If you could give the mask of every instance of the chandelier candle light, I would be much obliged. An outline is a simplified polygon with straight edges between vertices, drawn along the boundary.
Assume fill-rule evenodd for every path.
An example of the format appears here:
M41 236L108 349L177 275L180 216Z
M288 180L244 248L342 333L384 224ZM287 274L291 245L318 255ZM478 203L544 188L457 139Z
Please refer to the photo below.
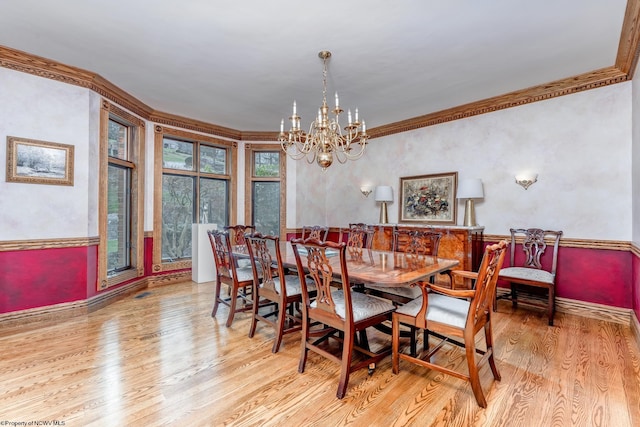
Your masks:
M336 91L335 98L335 107L332 112L336 117L329 118L329 108L326 101L327 79L327 62L331 55L330 51L321 51L318 55L323 61L323 100L316 119L311 123L308 134L301 129L301 117L297 115L296 101L293 102L293 112L290 118L291 128L286 134L284 130L284 119L281 120L280 131L278 138L284 152L296 160L306 157L309 164L315 162L324 170L332 164L335 156L339 163L344 163L348 160L356 160L363 155L367 142L366 125L364 120L359 121L357 107L355 111L355 116L352 120L351 110L348 110L347 118L348 123L344 128L344 135L339 123L339 116L343 111L339 105L339 99Z

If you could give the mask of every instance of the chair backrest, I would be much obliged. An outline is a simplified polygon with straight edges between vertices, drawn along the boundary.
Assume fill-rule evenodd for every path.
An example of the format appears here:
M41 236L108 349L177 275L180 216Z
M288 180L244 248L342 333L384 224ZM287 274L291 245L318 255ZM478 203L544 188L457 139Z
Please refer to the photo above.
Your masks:
M302 285L302 293L308 315L329 325L342 327L353 324L353 318L350 286L348 286L349 280L345 254L346 246L344 242L338 243L310 238L312 239L293 239L291 242L295 256L298 271ZM338 251L339 257L340 278L344 295L345 309L345 318L340 317L337 313L335 303L332 297L332 283L335 283L334 271L327 254L328 250ZM312 278L316 287L317 294L315 300L316 308L309 308L310 298L304 278L305 274L305 267L307 276ZM306 265L303 264L300 254L300 247L304 247L306 251Z
M302 234L301 239L308 239L313 238L317 239L321 241L326 241L329 229L329 227L325 226L313 225L315 226L303 226L302 230Z
M247 225L235 225L233 226L226 226L223 228L229 232L231 245L246 245L245 234L250 233L255 230L255 226Z
M469 312L467 319L467 327L481 322L489 316L492 310L496 292L496 287L500 269L504 261L508 244L505 239L497 244L491 245L486 247L478 272L478 275L475 284L475 295L471 301Z
M266 235L257 232L251 235L246 236L248 253L251 260L254 278L262 278L262 290L265 290L280 294L286 297L286 289L284 277L285 276L279 244L280 240L278 236ZM278 286L274 280L277 277L280 278Z
M340 229L339 243L345 241L347 246L347 250L352 249L371 249L375 230L373 226L362 223L350 223L348 229ZM345 234L346 236L346 242L345 239Z
M232 270L235 270L233 263L229 261L233 258L231 258L229 248L229 237L227 232L216 230L208 230L207 232L213 252L217 275L225 277L232 277Z
M428 255L437 256L442 233L433 231L429 229L425 230L416 230L394 229L393 250L396 251L400 251L415 255Z
M518 238L523 237L522 246L525 256L523 267L539 269L543 269L542 257L546 251L548 238L553 240L553 248L550 271L554 276L556 272L559 241L563 233L562 231L543 230L538 228L520 229L512 229L509 230L511 234L510 257L510 266L516 266L516 247Z

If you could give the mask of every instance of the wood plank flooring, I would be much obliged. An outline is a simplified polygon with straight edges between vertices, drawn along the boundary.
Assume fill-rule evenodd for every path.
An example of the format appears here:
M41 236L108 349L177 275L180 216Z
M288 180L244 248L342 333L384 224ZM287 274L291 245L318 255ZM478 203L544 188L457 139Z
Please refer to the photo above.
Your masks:
M495 382L486 366L480 373L489 408L478 408L468 383L401 361L399 375L391 374L390 357L384 360L370 377L365 369L352 375L345 399L335 399L339 367L311 352L305 373L298 374L299 334L286 335L280 353L271 354L273 331L260 322L254 339L248 339L249 314L238 314L231 328L224 327L227 311L223 306L214 320L210 316L213 294L213 284L188 282L149 288L90 314L66 319L0 327L0 420L16 422L47 421L72 426L345 426L640 426L640 373L639 352L628 326L558 313L553 327L548 326L544 312L521 308L513 310L507 301L501 301L495 318L496 358L503 381ZM451 367L464 366L464 355L459 349L453 347L437 356ZM369 334L373 345L384 343L389 337L376 333Z

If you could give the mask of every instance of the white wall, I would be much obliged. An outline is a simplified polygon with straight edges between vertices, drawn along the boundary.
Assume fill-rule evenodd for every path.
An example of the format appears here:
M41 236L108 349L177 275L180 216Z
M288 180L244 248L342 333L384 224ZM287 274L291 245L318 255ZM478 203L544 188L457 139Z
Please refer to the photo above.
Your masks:
M96 122L91 116L97 114L96 102L87 89L0 67L0 240L17 240L88 237L97 236L97 164L96 151L90 147L96 143L98 136L91 136L96 130ZM75 152L74 186L63 186L6 182L6 136L12 136L73 145Z
M636 77L632 81L632 102L633 116L632 121L633 133L632 166L632 178L633 230L632 242L638 247L640 247L640 80L637 78L640 77L640 65L637 65L634 75Z
M298 166L297 187L297 226L309 223L324 223L333 226L341 226L355 221L378 222L379 208L371 196L364 198L358 188L364 184L393 186L396 199L389 207L389 222L397 222L399 177L457 171L460 179L478 177L484 181L485 198L476 204L476 218L487 234L507 234L511 226L536 227L564 230L566 237L613 240L630 240L632 231L631 148L631 82L618 84L459 120L372 140L363 159L343 165L333 165L324 173L315 165ZM526 170L538 173L538 182L526 190L514 183L514 175ZM458 224L462 224L464 206L461 201L458 206ZM318 199L325 200L323 219ZM310 212L309 205L318 212Z

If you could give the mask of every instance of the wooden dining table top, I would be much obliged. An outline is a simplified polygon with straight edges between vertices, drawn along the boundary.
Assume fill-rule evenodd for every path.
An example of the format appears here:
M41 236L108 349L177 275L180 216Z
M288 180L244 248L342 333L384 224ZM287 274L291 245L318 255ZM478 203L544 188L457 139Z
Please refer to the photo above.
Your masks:
M369 249L353 250L346 248L346 261L349 278L352 282L365 283L373 283L380 285L393 287L406 285L407 286L426 280L435 275L452 269L459 265L459 260L440 258L433 256L418 256L402 252L382 251ZM289 241L280 243L283 266L289 268L296 267L295 255ZM334 250L335 256L328 256L329 263L337 275L340 271L339 256L338 252ZM301 260L304 267L307 258L301 253ZM299 250L304 246L298 245Z

